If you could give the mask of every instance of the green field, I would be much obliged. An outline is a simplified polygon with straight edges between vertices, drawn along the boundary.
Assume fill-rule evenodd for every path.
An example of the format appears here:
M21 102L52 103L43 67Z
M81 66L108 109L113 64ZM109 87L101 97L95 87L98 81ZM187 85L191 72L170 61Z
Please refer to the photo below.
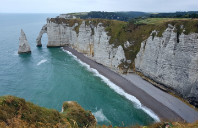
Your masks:
M146 19L138 19L136 23L137 24L159 24L167 22L175 21L179 21L184 20L182 21L188 20L192 20L189 18L148 18Z

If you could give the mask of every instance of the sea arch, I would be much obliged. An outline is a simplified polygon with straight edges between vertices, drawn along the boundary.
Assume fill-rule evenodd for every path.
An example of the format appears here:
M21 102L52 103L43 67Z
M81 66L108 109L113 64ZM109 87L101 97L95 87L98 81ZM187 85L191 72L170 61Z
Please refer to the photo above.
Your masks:
M39 34L39 35L36 40L37 46L38 47L42 47L41 39L44 33L47 33L47 24L43 26Z

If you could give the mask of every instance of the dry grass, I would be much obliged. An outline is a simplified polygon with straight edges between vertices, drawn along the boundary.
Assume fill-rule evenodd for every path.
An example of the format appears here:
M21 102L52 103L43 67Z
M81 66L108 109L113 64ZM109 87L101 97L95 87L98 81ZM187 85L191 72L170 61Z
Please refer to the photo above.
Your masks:
M91 112L87 111L84 110L81 106L76 103L71 106L67 107L69 108L64 108L66 112L60 113L55 110L42 107L40 107L29 102L27 102L23 99L12 96L4 96L0 97L0 128L22 128L20 127L27 128L39 128L41 127L56 128L73 127L82 128L96 125L95 117L93 116Z
M96 126L96 120L95 118L90 111L86 111L76 102L70 101L63 103L63 115L65 112L65 117L67 118L70 123L72 127L91 127Z

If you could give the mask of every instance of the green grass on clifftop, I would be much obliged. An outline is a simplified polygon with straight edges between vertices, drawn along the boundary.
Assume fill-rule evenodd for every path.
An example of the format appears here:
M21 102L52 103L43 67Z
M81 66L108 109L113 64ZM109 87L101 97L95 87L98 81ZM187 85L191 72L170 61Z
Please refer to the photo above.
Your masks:
M192 32L194 32L198 33L198 20L196 19L191 19L165 18L151 18L147 19L141 19L134 22L126 22L112 21L110 25L105 27L108 32L108 35L111 36L110 43L115 45L117 47L118 45L122 45L123 47L124 42L128 41L132 43L132 46L126 49L124 49L125 51L126 58L132 60L132 61L135 59L136 55L139 51L141 44L141 42L147 39L150 35L153 30L157 30L158 31L158 35L154 35L160 37L161 37L164 31L168 26L169 23L177 28L179 28L182 24L183 26L182 32L184 28L185 30L184 34L188 34ZM176 32L177 32L180 34L181 34L181 30L179 29L177 29Z
M175 21L179 20L177 21L186 20L190 20L190 18L148 18L144 19L136 19L132 21L135 21L135 24L161 24L167 22Z
M135 22L122 22L114 20L108 21L111 22L107 25L103 25L105 26L109 36L111 36L110 43L110 44L114 44L115 47L119 46L117 45L122 45L124 49L127 60L132 60L132 62L133 63L136 56L140 49L141 43L143 41L147 39L150 35L153 30L157 30L158 31L158 35L153 35L153 39L156 36L161 37L163 33L168 26L168 24L170 24L176 27L175 31L178 35L179 36L183 31L185 28L184 34L194 33L192 32L198 33L198 20L196 19L187 19L181 18L183 19L175 18L151 18L147 19L139 19ZM127 41L131 42L131 46L127 48L124 48L124 43ZM132 64L129 67L132 68ZM181 30L180 27L183 26Z

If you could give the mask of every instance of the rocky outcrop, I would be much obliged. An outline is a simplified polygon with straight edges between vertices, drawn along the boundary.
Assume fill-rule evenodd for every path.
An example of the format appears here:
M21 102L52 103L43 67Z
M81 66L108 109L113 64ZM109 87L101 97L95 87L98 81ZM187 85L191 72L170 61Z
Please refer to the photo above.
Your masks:
M131 43L128 41L127 40L124 44L124 48L126 48L126 49L133 45L133 42Z
M30 45L29 45L25 34L23 30L21 28L21 35L19 39L19 47L18 52L19 54L24 53L31 53Z
M175 32L176 27L170 25L163 33L162 37L157 37L153 36L153 33L158 33L155 30L148 39L141 43L141 47L139 52L136 57L135 62L135 66L136 70L142 72L143 74L157 82L162 84L174 90L185 98L189 99L190 102L197 106L198 100L198 33L192 33L188 35L183 34L179 35Z
M75 122L73 121L74 119L77 124L77 126L81 128L82 126L82 128L86 127L91 128L96 127L97 122L95 117L94 116L91 112L92 111L87 111L82 108L77 102L71 101L66 101L65 103L64 101L62 108L62 112L67 114L66 117L71 120L69 120L70 124L72 124ZM74 124L73 128L75 126Z
M47 46L50 47L64 46L68 45L72 47L77 50L77 51L85 54L90 58L96 61L97 62L102 64L116 71L118 71L118 67L122 62L126 60L124 51L122 46L114 47L114 45L110 44L109 45L110 36L108 36L102 23L98 23L97 25L93 25L90 21L87 25L84 20L82 23L75 23L75 24L71 26L68 24L63 22L59 23L53 22L48 19L47 24L43 26L37 39L37 45L41 46L41 40L43 33L47 33L48 37L48 42ZM78 32L77 30L78 27Z

